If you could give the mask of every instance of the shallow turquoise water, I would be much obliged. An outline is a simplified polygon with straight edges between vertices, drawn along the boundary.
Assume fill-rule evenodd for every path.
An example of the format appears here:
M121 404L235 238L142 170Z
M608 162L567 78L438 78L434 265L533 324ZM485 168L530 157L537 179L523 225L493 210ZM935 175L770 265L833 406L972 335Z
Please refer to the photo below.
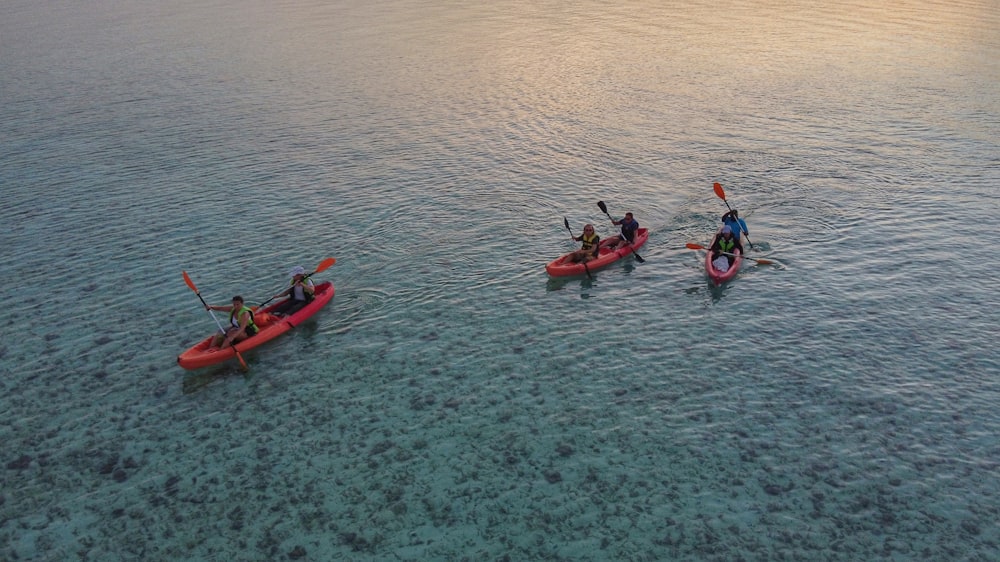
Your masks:
M11 4L0 24L0 186L0 279L9 313L2 335L0 525L4 559L280 559L357 560L562 559L567 560L990 559L997 548L998 376L995 271L987 256L969 252L1000 226L995 200L1000 179L999 11L989 3L897 3L890 12L851 3L770 6L501 2L473 9L440 2L246 4L169 2L153 6L127 2ZM212 303L239 293L258 303L278 290L290 265L312 266L331 255L338 263L319 277L335 281L338 295L322 313L294 333L249 354L246 377L233 365L185 373L173 359L215 327L180 275L185 269ZM628 258L585 279L548 280L543 264L573 247L561 220L613 232L597 201L652 228L642 264ZM779 265L745 267L733 283L713 289L688 242L707 244L726 205L711 192L716 180L749 223L756 256Z

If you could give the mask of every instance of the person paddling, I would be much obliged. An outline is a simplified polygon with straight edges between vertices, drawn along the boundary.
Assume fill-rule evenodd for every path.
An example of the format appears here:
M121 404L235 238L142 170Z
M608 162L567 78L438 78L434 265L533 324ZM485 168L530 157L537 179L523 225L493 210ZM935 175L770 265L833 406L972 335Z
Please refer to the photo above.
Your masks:
M743 248L740 242L735 238L731 227L727 225L722 227L713 240L710 250L717 256L723 255L727 260L728 266L732 266L734 259L734 250L738 249L742 255Z
M626 212L624 218L619 221L612 219L613 224L620 227L620 234L607 239L603 245L615 250L631 245L635 242L637 233L639 228L639 224L634 218L632 212Z
M739 210L733 209L724 214L721 218L723 225L730 227L731 231L736 242L739 243L741 239L741 233L749 234L747 226L744 220L739 218L738 211Z
M271 297L273 299L283 296L289 296L286 300L275 306L275 309L270 310L270 314L280 316L293 314L304 307L313 300L315 290L315 286L312 280L306 276L305 269L301 266L296 266L290 272L291 278L289 288Z
M258 329L253 319L253 311L245 305L242 297L238 295L233 297L231 305L206 305L206 310L230 311L229 324L224 334L217 334L213 339L207 351L212 351L232 345L255 335Z
M600 238L595 232L593 224L585 224L582 235L578 237L573 237L574 240L582 242L582 246L580 250L575 251L567 255L564 263L585 263L599 256Z

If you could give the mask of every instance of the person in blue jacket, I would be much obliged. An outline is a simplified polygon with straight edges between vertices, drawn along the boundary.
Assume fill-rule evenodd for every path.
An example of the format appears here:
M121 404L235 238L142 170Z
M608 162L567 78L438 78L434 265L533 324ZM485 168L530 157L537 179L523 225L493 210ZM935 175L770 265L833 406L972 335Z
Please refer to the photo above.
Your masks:
M631 212L627 212L622 220L618 221L612 220L613 225L620 226L620 234L612 236L602 243L601 245L605 247L609 247L615 250L631 245L635 242L639 227L639 223L635 220Z
M722 221L725 226L729 226L733 234L733 237L737 243L740 243L741 234L749 234L745 221L738 216L738 211L734 209L726 213L722 217Z

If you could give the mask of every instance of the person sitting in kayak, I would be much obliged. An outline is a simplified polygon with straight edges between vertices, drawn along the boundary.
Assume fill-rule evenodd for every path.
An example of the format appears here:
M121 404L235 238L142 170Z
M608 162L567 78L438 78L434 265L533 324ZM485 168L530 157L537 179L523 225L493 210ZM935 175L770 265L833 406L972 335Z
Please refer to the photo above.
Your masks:
M291 279L289 288L270 298L273 299L283 296L289 296L286 300L276 306L269 314L280 316L290 315L300 310L313 300L315 289L314 284L310 278L306 276L305 269L301 266L296 266L290 271Z
M618 221L612 220L613 225L620 226L620 234L609 238L604 242L603 246L616 250L629 246L635 242L639 224L633 217L632 212L627 212L622 220Z
M735 238L731 227L727 225L722 227L719 233L715 237L709 249L718 257L721 253L726 258L729 266L733 264L735 258L733 254L735 249L739 250L742 255L743 248L739 240Z
M581 237L573 237L574 240L582 242L582 246L580 250L575 251L567 255L564 263L585 263L598 257L600 242L600 237L595 233L593 224L585 224Z
M206 309L230 312L229 325L225 334L217 334L213 339L207 351L211 351L238 343L256 334L258 330L253 318L253 311L245 305L242 297L238 295L233 297L231 305L206 305Z
M745 233L749 234L745 221L738 216L738 211L734 209L726 213L722 217L722 223L727 226L729 226L737 243L740 242L741 233Z

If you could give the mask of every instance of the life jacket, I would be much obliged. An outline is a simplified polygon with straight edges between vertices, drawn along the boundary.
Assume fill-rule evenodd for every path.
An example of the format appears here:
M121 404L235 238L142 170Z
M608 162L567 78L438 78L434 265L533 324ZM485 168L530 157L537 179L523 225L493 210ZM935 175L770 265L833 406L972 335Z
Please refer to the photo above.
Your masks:
M621 222L621 232L622 236L630 242L635 242L635 235L639 227L639 223L633 218L630 222Z
M731 240L727 240L724 238L719 238L718 244L721 251L726 252L732 253L732 251L735 246L735 239Z
M295 281L293 276L290 282L289 297L294 300L300 300L296 299L295 290ZM313 293L306 292L304 288L302 290L304 302L308 303L312 301L314 297ZM307 284L309 278L303 278L303 287Z
M589 250L595 247L599 242L599 236L594 232L589 238L585 234L581 236L583 250Z
M244 305L241 309L232 311L230 317L230 323L235 327L239 328L239 318L244 311L249 313L249 320L246 327L246 331L248 335L254 335L259 331L254 321L254 315L252 309Z

